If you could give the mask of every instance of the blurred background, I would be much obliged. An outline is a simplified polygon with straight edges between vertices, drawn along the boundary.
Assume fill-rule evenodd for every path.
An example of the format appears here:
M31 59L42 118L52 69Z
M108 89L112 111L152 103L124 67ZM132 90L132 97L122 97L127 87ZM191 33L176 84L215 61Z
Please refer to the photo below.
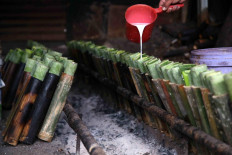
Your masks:
M3 55L11 48L21 47L25 49L27 40L33 40L41 42L46 46L53 49L65 50L65 45L67 41L75 39L78 40L91 40L95 43L133 52L139 52L139 44L133 43L128 41L125 36L125 10L131 5L141 3L149 5L153 7L158 7L159 0L100 0L12 0L0 0L0 37ZM150 40L144 44L144 52L160 58L166 58L183 62L188 62L188 53L194 49L230 46L232 45L232 14L231 1L225 0L186 0L185 7L176 12L159 14L154 27L152 36Z

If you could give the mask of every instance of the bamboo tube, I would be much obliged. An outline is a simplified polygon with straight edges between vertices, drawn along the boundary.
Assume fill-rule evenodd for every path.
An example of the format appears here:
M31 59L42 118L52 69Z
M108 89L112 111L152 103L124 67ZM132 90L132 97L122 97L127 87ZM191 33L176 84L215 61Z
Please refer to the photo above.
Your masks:
M32 59L37 60L35 61L40 61L41 60L41 56L35 55L33 55Z
M133 83L129 69L126 65L125 63L119 63L119 71L118 69L120 77L120 78L122 82L122 86L129 90L131 90L134 94L136 91L133 84L130 83ZM141 118L141 116L139 112L139 110L134 109L136 108L138 109L134 103L130 101L128 101L133 115L137 118ZM139 113L136 113L137 112Z
M194 94L192 88L193 87L188 86L184 86L185 93L186 93L189 104L193 113L194 118L196 123L196 126L200 128L201 129L203 129L200 116L199 113L199 111L197 105L196 101L197 102L194 96Z
M3 81L4 81L6 86L3 89L3 108L4 108L8 109L12 107L11 106L8 102L7 104L7 96L10 89L12 85L12 82L14 79L13 73L17 71L19 68L19 64L21 57L21 51L16 51L12 57L11 55L11 61L10 59L11 63L9 65L7 72L6 71L4 78L3 76Z
M171 109L168 104L166 97L164 93L160 82L159 81L163 79L152 79L153 83L154 83L155 87L157 90L160 97L162 101L163 105L168 112L172 113Z
M157 106L163 109L165 107L162 107L162 103L160 102L162 102L154 85L152 81L151 76L147 73L146 72L146 76L150 89L151 89L151 93L152 97L153 97L152 102L153 103ZM163 131L167 132L168 130L168 128L166 124L161 120L157 117L156 118L157 124L159 129L162 131Z
M26 62L28 58L30 58L33 52L30 50L27 49L22 53L21 58L21 59L16 71L15 71L16 73L14 75L14 79L12 81L11 87L8 92L6 98L5 103L6 101L6 105L13 106L14 106L14 103L13 103L19 83L24 71L25 65Z
M222 141L226 141L226 139L227 139L223 129L222 121L221 120L219 114L217 110L217 107L213 98L213 97L212 93L208 93L208 95L212 108L213 113L215 117L214 117L217 127L217 128L219 132L220 138L221 136Z
M4 60L4 63L2 67L2 75L4 75L9 65L10 61L9 60L11 56L11 55L15 52L11 49L7 54Z
M171 111L172 114L176 116L178 115L176 109L175 105L174 105L173 101L176 101L174 100L176 99L172 100L173 98L171 97L173 97L171 93L171 90L169 86L169 81L165 80L159 80L160 84L162 88L166 99L169 107Z
M178 85L178 90L180 94L184 108L185 108L188 118L188 120L190 123L191 124L194 126L196 126L196 123L194 118L193 113L189 104L188 100L187 95L184 89L184 85Z
M211 132L208 119L207 115L203 101L200 88L198 87L192 86L193 93L196 100L198 110L199 114L201 120L202 128L205 132L211 135L212 135Z
M203 87L208 88L209 88L209 87L206 81L206 75L209 74L216 72L213 70L206 70L208 71L201 72L200 75L200 79Z
M229 108L228 104L229 102L229 96L226 94L222 95L213 96L214 104L216 105L216 109L217 111L222 124L223 130L226 137L226 141L231 145L232 145L232 118Z
M186 86L188 86L192 85L192 81L190 73L190 70L186 70L182 72L183 78Z
M207 67L204 63L203 65L198 65L191 68L191 72L190 73L192 77L194 87L195 86L199 86L199 87L203 86L202 82L201 84L200 73L203 72L207 71Z
M6 126L2 133L3 138L4 137L6 133L12 119L17 109L18 105L19 104L27 86L31 78L31 73L36 64L36 61L32 59L29 58L26 63L26 65L22 76L20 80L19 85L16 92L16 96L14 97L13 106L11 110L9 115L8 116L6 123Z
M148 100L148 98L144 91L145 88L140 84L142 84L141 80L142 80L140 75L139 74L139 70L134 68L130 68L130 70L132 75L133 81L134 79L134 84L136 88L137 92L138 93L140 97L144 97L145 100ZM151 125L151 121L149 116L148 113L147 113L141 108L139 108L140 114L141 112L142 119L144 122L145 123Z
M226 94L227 92L226 86L223 75L222 73L216 73L218 74L213 74L207 77L208 79L211 90L212 91L214 95L219 95Z
M20 103L11 122L4 139L5 142L11 145L17 145L18 141L19 138L24 126L25 125L27 121L28 113L31 109L31 108L34 103L40 88L41 88L42 81L43 81L48 69L45 65L38 63L35 69L35 71L27 87Z
M66 101L67 96L72 84L73 80L74 77L73 77L77 67L77 64L73 62L69 62L65 67L65 69L61 76L60 80L58 84L53 97L47 113L42 126L38 135L38 138L42 140L50 142L52 139L54 135L55 129L61 113Z
M172 102L169 104L172 106L173 110L172 109L173 114L179 117L182 117L182 115L179 107L176 100L175 95L170 85L170 81L166 80L163 80L164 83L169 94L167 94L171 96L170 97Z
M180 111L179 117L184 119L185 118L187 117L187 113L184 107L180 94L178 90L178 88L177 84L173 83L169 83L170 86L175 97L176 103Z
M225 74L224 77L224 82L225 80L227 90L229 94L230 100L230 107L232 110L232 73L227 73L229 74Z
M161 63L161 62L158 58L157 60L147 66L150 74L151 75L153 79L155 79L159 78L157 71L155 67L155 65Z
M165 60L163 61L162 62L155 65L158 75L159 78L164 79L164 76L162 72L161 67L165 66L169 64L174 63L168 60Z
M151 88L150 88L146 77L145 74L141 74L142 81L144 84L144 89L146 90L144 90L146 93L148 97L148 101L153 102L154 102L153 98L152 97ZM145 111L147 114L150 120L150 125L154 128L158 128L158 126L156 118L149 113L150 112Z
M49 70L49 72L46 76L36 99L31 111L30 112L28 116L28 120L24 127L23 132L22 130L21 136L19 140L24 143L28 144L32 144L35 140L36 136L38 133L44 119L46 115L46 113L48 109L57 85L59 81L59 77L62 70L63 66L61 63L57 62L52 62L51 67Z
M201 92L204 105L208 118L209 123L211 131L212 131L212 135L216 138L222 140L222 139L219 134L219 133L215 119L215 115L214 115L210 101L208 94L209 94L209 90L205 88L201 88Z
M140 96L141 96L141 94L137 84L136 83L135 77L134 76L134 72L132 67L129 67L129 69L132 79L134 83L134 85L136 89L137 94ZM135 109L136 116L139 121L140 121L144 120L142 118L143 116L141 115L143 115L140 110L138 106L137 108L135 105L134 111Z

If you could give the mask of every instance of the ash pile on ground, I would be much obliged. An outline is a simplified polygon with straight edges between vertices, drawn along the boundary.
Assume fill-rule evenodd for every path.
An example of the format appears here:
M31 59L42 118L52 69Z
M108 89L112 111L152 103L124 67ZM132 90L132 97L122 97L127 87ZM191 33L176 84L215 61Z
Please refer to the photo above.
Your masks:
M97 141L109 155L169 155L182 154L186 154L186 143L182 141L176 142L169 140L165 135L161 133L157 130L152 129L142 123L138 122L136 118L123 111L118 111L113 108L96 93L98 88L88 85L80 83L76 83L69 95L68 100L82 117L82 118L86 125ZM65 148L71 153L75 153L76 147L76 136L74 132L68 126L65 119L61 119L58 125L56 133L57 137L65 144ZM81 154L88 154L82 144L81 149Z
M85 123L92 134L100 145L108 155L171 155L180 154L182 155L187 154L187 143L183 139L177 140L171 140L157 130L149 127L138 121L134 117L123 111L118 111L113 108L96 93L99 88L92 85L84 84L77 79L74 83L67 99L69 103L71 103L76 110L78 114L82 115L83 122ZM28 154L39 155L68 154L74 155L76 151L76 134L69 126L65 120L66 117L63 112L58 124L53 141L49 143L38 140L32 145L19 144L15 148L4 143L0 137L0 154L15 154L19 155ZM81 142L81 155L87 155L88 153ZM3 127L3 120L0 127L0 134ZM6 111L5 113L5 120L6 118Z

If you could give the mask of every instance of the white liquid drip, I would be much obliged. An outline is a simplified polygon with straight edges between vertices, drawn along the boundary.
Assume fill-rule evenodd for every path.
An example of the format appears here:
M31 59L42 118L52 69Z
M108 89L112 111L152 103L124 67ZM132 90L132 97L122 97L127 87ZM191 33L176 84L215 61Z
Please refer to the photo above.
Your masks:
M139 32L140 36L140 49L141 57L140 57L142 60L142 39L144 28L150 23L133 23L134 26L136 26Z

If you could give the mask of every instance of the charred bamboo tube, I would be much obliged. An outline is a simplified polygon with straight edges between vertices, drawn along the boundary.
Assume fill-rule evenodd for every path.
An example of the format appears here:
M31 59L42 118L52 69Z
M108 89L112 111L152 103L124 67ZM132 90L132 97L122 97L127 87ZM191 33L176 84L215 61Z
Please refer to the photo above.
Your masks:
M48 69L45 65L38 63L35 69L35 71L27 87L20 103L11 122L6 134L5 138L4 136L4 141L9 144L14 146L17 145L21 133L25 124L26 124L29 111L31 110L32 106L33 105L38 94L40 88Z
M80 69L86 73L92 76L104 85L115 90L115 91L123 97L127 99L148 110L152 115L157 116L161 119L169 124L174 129L178 131L184 135L192 139L198 143L203 145L205 146L212 151L213 151L218 154L227 155L232 154L232 147L213 137L207 134L198 128L192 126L181 119L178 118L164 110L158 107L147 102L141 98L137 95L136 95L132 92L126 89L116 85L114 83L107 79L100 76L100 74L90 70L84 66L80 64Z
M215 138L222 140L222 138L220 137L218 129L216 124L215 117L214 112L213 114L212 106L210 102L209 95L208 97L209 91L209 90L205 88L201 88L201 92L204 105L204 107L205 107L208 118L209 123L212 134Z
M230 100L230 106L232 110L232 73L230 73L225 75L224 76L224 80L226 84L227 89L229 94Z
M169 86L169 81L165 80L160 80L160 84L162 88L164 93L169 107L170 107L172 114L174 114L176 116L178 115L176 110L177 108L173 102L175 102L175 98L174 100L173 95Z
M142 115L140 111L139 106L138 108L135 104L135 108L134 108L136 116L139 121L140 121L144 120L142 119ZM133 70L132 67L129 67L129 69L133 82L136 83L136 81L133 74L134 74L132 70ZM138 95L139 94L140 97L141 95L141 94L139 90L138 85L134 84L134 85L136 89Z
M197 106L199 113L199 115L201 119L202 126L203 128L202 127L203 131L204 131L209 134L211 135L211 132L208 119L205 108L202 97L200 88L199 87L195 87L193 86L192 88L194 96L196 100Z
M44 119L46 115L46 113L48 109L57 85L59 81L59 77L62 70L63 65L61 63L57 62L52 62L51 67L48 74L46 76L36 99L32 109L29 114L28 119L29 120L24 127L23 131L21 134L20 141L27 144L32 144L35 140L36 136L38 133Z
M130 68L130 70L132 75L133 81L134 79L134 84L136 88L137 92L138 93L140 97L145 97L146 100L148 100L148 98L144 91L145 88L140 84L142 84L141 79L141 77L139 75L139 70L134 68ZM143 110L144 109L139 108L140 114L141 112L142 120L145 121L143 122L148 124L151 125L151 121L148 114Z
M194 96L194 94L192 88L193 87L188 86L184 86L185 93L186 93L189 104L193 113L194 118L197 126L198 127L201 129L203 128L202 126L200 117L199 112L197 105L196 101L197 102Z
M172 113L171 108L170 108L166 98L165 93L164 94L160 81L161 80L163 79L152 79L153 82L155 86L162 101L163 105L168 112Z
M13 73L17 71L19 67L19 63L21 58L21 51L16 51L14 54L14 56L11 56L11 61L10 59L11 63L9 65L8 70L6 72L4 78L3 76L3 81L4 81L6 86L3 89L3 108L9 109L10 107L11 109L11 105L6 102L7 101L7 97L10 87L11 89L12 83L12 82L14 79Z
M19 104L27 86L31 78L32 71L36 64L36 61L32 59L28 59L26 63L26 65L22 76L20 80L19 85L17 89L16 96L14 97L13 106L9 115L8 116L6 123L6 126L2 133L3 138L4 137L8 128L13 117L16 111Z
M14 52L13 50L10 50L7 54L4 60L4 63L2 69L2 75L4 75L6 70L7 70L8 66L10 62L9 60L11 56Z
M13 103L19 83L24 71L25 65L26 62L28 58L30 58L33 52L30 50L26 49L22 55L21 57L21 61L18 66L16 71L15 71L16 73L14 75L14 79L12 80L11 89L10 87L8 94L7 92L6 101L5 99L6 105L10 106L14 106L14 103Z
M223 129L222 121L220 119L219 113L218 113L216 105L214 100L212 96L213 96L212 93L208 93L208 95L210 102L212 106L213 113L215 117L215 121L217 126L217 128L219 132L220 138L221 136L222 141L226 142L226 138L227 139Z
M147 73L146 72L146 77L150 88L151 90L151 94L153 99L151 101L153 104L161 108L163 108L162 105L162 103L160 102L162 102L154 85L152 82L151 76ZM166 124L161 120L157 117L155 117L157 122L158 128L162 131L168 131L168 128Z
M229 108L228 104L229 102L229 98L227 94L225 94L223 95L213 96L213 100L215 105L216 105L216 109L220 118L222 125L224 133L226 137L226 141L231 145L232 145L232 118Z
M91 155L105 155L105 153L101 147L99 146L94 138L88 130L86 126L83 123L80 118L77 114L73 108L70 104L66 104L64 108L65 115L67 116L68 121L67 121L71 128L77 133L87 150L90 154Z
M178 90L180 94L184 108L185 108L188 118L188 120L190 123L191 124L194 126L196 126L196 123L194 118L193 113L189 104L188 100L187 95L184 89L184 85L178 85Z
M65 64L65 68L64 73L62 73L61 77L54 94L52 100L45 118L42 126L38 135L38 138L42 140L50 142L52 139L53 138L56 126L61 113L66 101L67 96L72 84L74 76L77 66L77 64L73 62L68 62L66 66Z
M183 104L183 102L180 95L178 88L178 85L174 83L170 83L171 88L174 94L175 98L176 101L180 111L180 116L179 117L184 119L185 118L187 117L187 113L185 108Z

